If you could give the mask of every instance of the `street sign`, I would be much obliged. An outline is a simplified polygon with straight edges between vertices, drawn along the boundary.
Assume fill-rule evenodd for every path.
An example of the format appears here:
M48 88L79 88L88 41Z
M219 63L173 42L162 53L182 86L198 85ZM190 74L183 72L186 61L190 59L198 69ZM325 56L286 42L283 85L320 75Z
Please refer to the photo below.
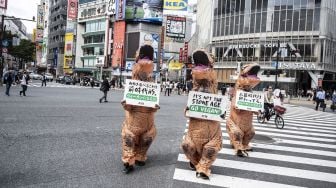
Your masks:
M6 48L2 48L2 53L8 53L8 49Z

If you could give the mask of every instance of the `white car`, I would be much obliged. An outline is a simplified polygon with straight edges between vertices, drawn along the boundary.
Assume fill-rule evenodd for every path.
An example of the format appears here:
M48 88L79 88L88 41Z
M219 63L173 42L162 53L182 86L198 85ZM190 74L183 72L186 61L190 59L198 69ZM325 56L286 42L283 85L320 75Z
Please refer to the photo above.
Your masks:
M41 80L42 79L42 75L41 75L34 73L30 73L29 76L31 79L37 80Z
M53 80L53 75L50 73L45 73L46 79L48 81L52 82Z

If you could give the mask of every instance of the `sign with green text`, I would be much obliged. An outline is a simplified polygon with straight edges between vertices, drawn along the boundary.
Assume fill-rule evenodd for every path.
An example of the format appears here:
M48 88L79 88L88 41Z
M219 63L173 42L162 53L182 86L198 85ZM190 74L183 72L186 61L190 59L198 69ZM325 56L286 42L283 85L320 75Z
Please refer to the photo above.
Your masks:
M208 120L220 121L224 121L221 115L225 114L227 107L227 98L225 98L221 95L212 94L200 92L190 91L189 93L187 107L188 105L189 110L187 112L186 116L191 117Z
M160 88L160 84L158 84L151 82L145 82L136 80L128 79L126 81L124 96L123 100L125 100L127 104L139 106L150 107L154 108L156 106L154 105L159 105Z
M238 90L236 94L236 99L235 104L238 109L242 110L253 111L257 112L260 110L262 111L264 108L264 94L260 92L254 92L256 93L241 91L243 90Z

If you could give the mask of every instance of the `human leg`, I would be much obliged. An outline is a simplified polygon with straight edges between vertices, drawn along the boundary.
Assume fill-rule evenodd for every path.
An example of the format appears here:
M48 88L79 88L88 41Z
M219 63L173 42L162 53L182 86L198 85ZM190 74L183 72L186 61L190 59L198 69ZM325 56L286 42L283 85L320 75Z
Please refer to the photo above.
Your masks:
M150 146L154 140L156 135L156 129L154 125L154 123L151 128L145 133L139 137L139 147L137 147L135 151L136 151L135 156L135 161L138 163L142 163L144 166L144 163L147 159L147 152Z
M188 134L186 134L184 139L181 145L182 151L183 149L184 153L186 156L190 161L190 165L193 169L199 162L201 157L200 153L197 152L197 149L195 144L192 140Z

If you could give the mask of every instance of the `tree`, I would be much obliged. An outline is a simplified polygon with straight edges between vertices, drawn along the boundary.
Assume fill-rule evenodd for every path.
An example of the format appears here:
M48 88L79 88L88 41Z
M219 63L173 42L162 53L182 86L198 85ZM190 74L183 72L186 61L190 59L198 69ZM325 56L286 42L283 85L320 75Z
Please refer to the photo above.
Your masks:
M20 43L18 46L14 46L11 48L9 53L13 56L22 60L26 62L30 62L34 61L35 48L35 44L29 40L23 39L21 39Z

